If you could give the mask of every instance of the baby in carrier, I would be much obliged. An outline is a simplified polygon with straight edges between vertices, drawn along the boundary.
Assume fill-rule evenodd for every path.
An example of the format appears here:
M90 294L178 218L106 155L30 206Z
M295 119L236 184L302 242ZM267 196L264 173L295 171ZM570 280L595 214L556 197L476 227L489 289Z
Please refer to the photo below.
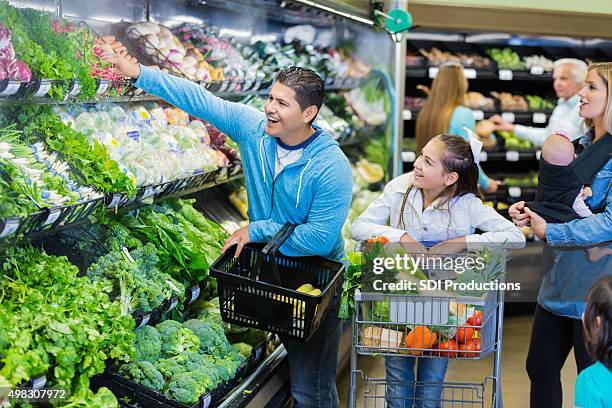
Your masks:
M589 152L576 158L574 145L568 136L559 132L548 137L542 146L542 155L539 167L538 186L535 202L529 202L525 204L548 222L555 223L563 223L593 215L591 210L584 201L592 194L590 188L584 185L586 180L591 180L603 161L609 159L610 151L605 145L595 149L589 149ZM589 260L596 261L604 256L612 254L612 247L597 247L589 249ZM610 141L606 140L608 146Z

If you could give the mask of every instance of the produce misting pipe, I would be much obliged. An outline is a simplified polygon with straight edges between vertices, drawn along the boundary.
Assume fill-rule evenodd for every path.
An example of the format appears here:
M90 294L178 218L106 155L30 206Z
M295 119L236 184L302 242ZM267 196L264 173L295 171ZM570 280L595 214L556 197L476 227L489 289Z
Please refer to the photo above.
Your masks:
M403 173L402 149L403 131L404 126L402 112L404 105L405 83L405 78L406 66L405 62L406 48L406 36L401 33L397 34L392 34L391 36L395 44L394 63L394 90L392 110L393 131L391 139L392 176L397 177Z

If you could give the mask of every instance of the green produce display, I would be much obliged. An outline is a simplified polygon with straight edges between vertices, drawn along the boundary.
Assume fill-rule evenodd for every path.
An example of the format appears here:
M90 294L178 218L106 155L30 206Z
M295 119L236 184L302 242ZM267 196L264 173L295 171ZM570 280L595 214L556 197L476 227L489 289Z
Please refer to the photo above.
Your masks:
M552 102L541 97L536 95L524 95L528 102L529 109L534 110L541 110L550 111L554 109L556 105Z
M533 146L531 142L518 138L513 132L509 131L497 131L496 133L504 139L506 149L533 149Z
M232 379L245 358L246 347L242 345L236 347L231 345L225 336L222 328L216 322L193 319L183 323L171 320L167 320L154 327L146 326L136 330L136 340L134 344L136 351L135 361L124 365L118 370L121 375L144 386L162 392L172 399L185 404L192 404L203 394L212 390L222 382Z
M526 186L534 186L534 187L538 185L538 173L533 173L523 177L503 177L503 184L509 187L517 186L521 187Z
M0 382L15 387L35 377L46 374L48 387L68 388L71 392L68 406L107 407L118 406L113 394L103 388L95 395L89 390L89 378L104 371L106 359L129 362L133 353L134 323L131 317L121 315L119 301L110 302L111 286L106 282L92 282L85 277L78 277L78 269L62 257L51 256L40 250L28 246L6 249L0 256L2 267L0 276Z
M487 54L497 63L498 68L503 69L507 69L518 70L525 69L525 63L521 59L519 55L510 48L499 49L495 48L487 50Z

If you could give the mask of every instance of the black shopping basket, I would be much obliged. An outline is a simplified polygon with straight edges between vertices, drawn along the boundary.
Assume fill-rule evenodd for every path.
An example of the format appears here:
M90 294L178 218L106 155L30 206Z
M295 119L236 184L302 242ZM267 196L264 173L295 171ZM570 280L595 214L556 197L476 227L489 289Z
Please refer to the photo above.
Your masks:
M257 328L297 339L306 340L315 332L333 305L344 268L344 263L316 256L302 257L289 257L275 253L292 233L296 226L285 224L267 245L251 243L245 245L239 257L235 258L235 245L226 251L211 267L211 275L217 279L218 292L222 319L226 322ZM315 296L296 291L300 286L308 283L321 290L321 295Z

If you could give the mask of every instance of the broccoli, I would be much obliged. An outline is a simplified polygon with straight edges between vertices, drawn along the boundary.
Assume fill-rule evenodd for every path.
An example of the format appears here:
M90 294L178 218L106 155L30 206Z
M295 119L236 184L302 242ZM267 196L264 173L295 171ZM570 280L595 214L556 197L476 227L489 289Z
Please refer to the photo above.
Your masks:
M165 355L177 355L192 352L197 352L200 346L200 339L190 330L182 327L181 329L172 333L167 342L162 342L162 350Z
M139 362L132 362L122 366L119 371L121 375L138 383L144 386L159 391L165 386L164 378L154 365L147 361L141 361Z
M184 404L191 404L197 401L201 394L201 386L193 379L189 373L183 373L174 377L170 383L169 383L167 392L168 396L175 400Z
M217 375L214 367L202 367L190 372L190 376L201 388L200 395L216 388L219 384L221 382Z
M233 359L228 357L224 358L215 357L213 357L216 369L219 376L222 381L227 381L233 378L239 365L239 363Z
M186 364L186 368L188 372L203 371L214 387L221 382L221 378L220 373L217 372L216 361L214 357L209 355L204 354L192 353L188 353L188 360ZM200 373L201 378L202 373Z
M153 363L157 361L160 355L161 349L161 339L157 330L151 326L145 326L135 331L135 357L136 361L148 361Z
M217 324L210 322L205 322L196 319L192 319L184 322L182 326L192 331L200 340L200 349L203 353L223 357L230 351L230 345L226 338L222 328Z
M254 347L246 343L240 342L242 343L237 343L232 345L237 351L245 357L249 357L251 355L253 348Z
M161 373L166 380L168 380L186 371L187 355L180 355L169 358L161 359L157 361L156 366L157 370Z
M162 344L167 342L172 335L177 331L181 329L182 327L181 323L173 320L166 320L154 326L158 331L161 338Z

